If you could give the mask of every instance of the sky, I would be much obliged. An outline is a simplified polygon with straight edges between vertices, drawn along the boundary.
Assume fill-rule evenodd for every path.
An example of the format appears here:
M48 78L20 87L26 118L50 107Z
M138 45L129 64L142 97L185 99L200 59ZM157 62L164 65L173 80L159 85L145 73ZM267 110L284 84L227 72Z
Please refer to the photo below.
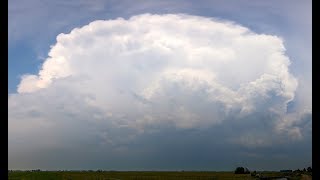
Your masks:
M249 0L227 1L205 0L197 2L190 0L164 1L142 0L132 1L126 0L58 1L20 0L9 0L8 13L8 58L8 151L9 169L43 169L52 170L75 169L136 170L213 170L217 171L232 170L241 165L253 170L301 169L312 165L312 67L312 30L311 1L286 0L276 1Z

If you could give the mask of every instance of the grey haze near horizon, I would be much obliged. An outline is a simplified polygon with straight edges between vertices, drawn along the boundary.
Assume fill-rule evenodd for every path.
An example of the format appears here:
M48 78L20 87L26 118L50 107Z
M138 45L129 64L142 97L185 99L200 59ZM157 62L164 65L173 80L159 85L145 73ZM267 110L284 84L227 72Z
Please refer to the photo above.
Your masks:
M254 169L260 169L277 170L283 168L299 168L309 166L311 162L311 130L306 132L302 140L259 147L241 145L226 143L225 138L236 132L244 135L248 126L262 130L264 121L255 122L256 118L268 118L266 114L256 114L243 124L236 123L231 121L204 129L177 129L170 126L160 128L161 132L147 132L132 139L118 140L123 144L115 151L108 147L97 148L96 143L102 139L96 135L82 136L82 132L88 131L89 123L81 119L72 120L66 123L64 128L54 132L67 136L69 130L71 136L59 141L54 147L36 143L37 134L32 135L35 139L30 141L17 138L9 131L9 168L16 169L31 169L35 168L48 169L102 169L133 170L213 170L230 170L237 166L244 166ZM43 62L39 61L37 66L24 69L16 70L14 67L19 65L19 61L25 61L29 59L18 59L10 58L10 52L19 52L18 45L20 41L30 45L32 52L41 58L46 57L50 44L54 44L55 36L61 32L68 33L75 27L80 27L98 19L114 19L118 17L128 18L143 13L154 13L158 14L171 13L183 13L230 20L242 25L257 33L276 35L283 38L286 52L292 63L289 67L290 72L298 79L299 84L295 93L295 100L289 103L288 112L294 112L300 109L312 109L311 98L311 1L295 1L288 6L288 1L275 2L275 1L261 2L242 1L232 2L203 1L194 5L191 1L179 1L175 2L167 1L148 3L151 1L141 1L138 5L128 1L93 1L89 3L84 1L77 2L41 2L33 1L26 3L17 4L17 1L9 1L9 87L14 86L10 82L16 82L10 72L18 74L37 74L38 68ZM311 128L311 112L303 115L295 126ZM124 130L112 132L115 136L119 134L124 137L126 133L130 135L130 129L122 129ZM39 109L29 110L31 117L36 117ZM79 107L88 112L88 116L96 110L85 107ZM23 103L33 103L30 98L24 96ZM300 16L296 16L291 12L300 12ZM16 96L13 90L9 95ZM71 146L69 140L75 140ZM9 125L10 123L10 106L9 108ZM70 12L65 15L59 12ZM40 97L46 97L44 92ZM73 119L72 114L67 119Z

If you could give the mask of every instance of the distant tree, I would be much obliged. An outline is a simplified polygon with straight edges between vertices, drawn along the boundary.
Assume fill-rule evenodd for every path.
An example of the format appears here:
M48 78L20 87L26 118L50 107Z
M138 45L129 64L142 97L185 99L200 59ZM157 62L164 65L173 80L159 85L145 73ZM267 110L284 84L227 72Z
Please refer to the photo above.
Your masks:
M299 169L295 170L295 172L302 172L300 171L302 170Z
M308 167L307 170L308 172L312 172L312 168L310 167Z
M250 172L247 168L241 167L237 167L235 171L235 174L250 174Z
M235 171L235 174L243 174L244 172L244 168L242 167L237 167Z
M303 171L306 172L306 169L304 167Z
M280 172L283 172L288 173L292 172L292 170L288 169L290 170L280 170Z
M244 174L250 174L250 172L248 168L245 168Z

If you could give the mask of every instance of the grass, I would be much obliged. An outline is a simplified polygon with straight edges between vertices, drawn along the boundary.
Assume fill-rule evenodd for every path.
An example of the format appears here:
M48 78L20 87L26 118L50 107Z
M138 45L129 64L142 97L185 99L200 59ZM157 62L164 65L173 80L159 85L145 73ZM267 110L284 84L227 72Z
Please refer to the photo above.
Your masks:
M105 171L101 172L91 171L45 171L35 172L17 171L13 171L8 173L8 180L249 180L258 179L260 178L253 177L249 174L235 174L232 172L200 172L190 171L192 172L185 171L177 172L179 171L173 172L139 171ZM290 177L290 179L301 179L301 175L297 175L293 173L269 172L259 172L264 177Z
M150 172L133 172L135 171L129 172L115 171L95 172L59 171L43 171L39 172L9 172L9 176L8 179L11 180L25 179L26 180L32 179L33 180L40 180L44 179L49 180L71 180L75 179L84 180L114 180L118 179L125 180L211 180L220 179L231 180L235 180L239 179L240 180L245 179L249 180L254 178L249 175L251 174L235 174L232 172Z

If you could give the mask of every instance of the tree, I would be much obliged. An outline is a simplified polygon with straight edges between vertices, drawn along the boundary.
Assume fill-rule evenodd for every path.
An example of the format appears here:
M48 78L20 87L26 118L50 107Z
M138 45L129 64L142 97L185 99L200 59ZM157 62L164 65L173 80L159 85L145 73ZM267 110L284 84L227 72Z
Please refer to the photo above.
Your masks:
M244 174L250 174L250 172L248 168L245 168Z
M308 167L307 170L308 172L312 172L312 168L310 167Z
M295 172L302 172L300 171L302 170L299 169L295 170Z
M247 168L241 167L237 167L235 171L235 174L250 174L250 172Z
M243 174L244 172L244 168L242 167L237 167L235 171L235 174Z

